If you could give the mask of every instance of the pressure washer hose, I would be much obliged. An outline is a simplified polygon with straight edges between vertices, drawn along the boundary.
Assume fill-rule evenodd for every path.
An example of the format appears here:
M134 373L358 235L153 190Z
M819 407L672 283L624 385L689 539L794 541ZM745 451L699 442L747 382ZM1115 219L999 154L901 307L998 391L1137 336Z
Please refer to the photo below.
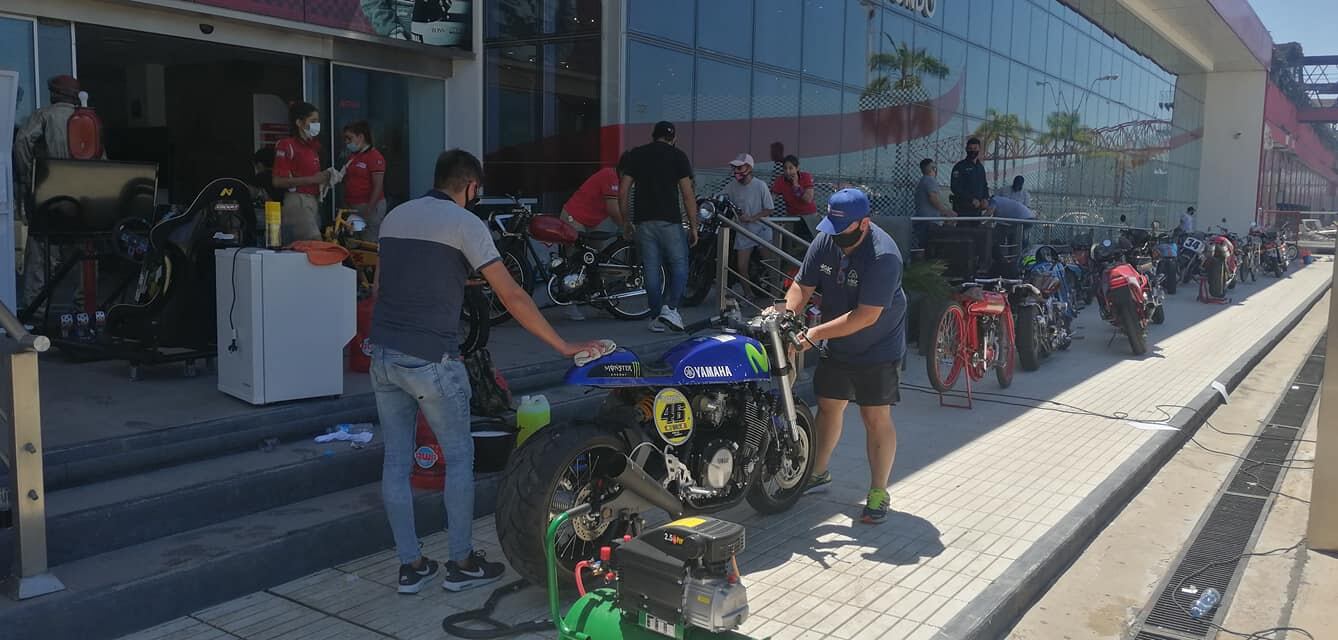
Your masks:
M575 583L580 596L586 595L586 591L583 585L582 570L588 567L589 561L583 560L576 564L574 572Z

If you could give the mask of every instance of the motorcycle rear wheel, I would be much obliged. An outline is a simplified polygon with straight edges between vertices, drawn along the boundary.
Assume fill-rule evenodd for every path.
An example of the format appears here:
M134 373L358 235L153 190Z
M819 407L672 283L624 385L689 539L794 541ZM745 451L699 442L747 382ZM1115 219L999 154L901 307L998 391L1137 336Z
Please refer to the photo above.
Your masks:
M1039 367L1043 350L1040 345L1039 310L1033 306L1022 306L1017 309L1017 333L1016 338L1019 363L1023 371L1036 371Z
M1207 287L1209 295L1214 298L1224 298L1226 293L1226 265L1224 261L1215 259L1205 264L1205 268L1207 279Z
M1112 290L1109 294L1119 328L1125 333L1128 338L1133 354L1140 356L1146 353L1147 349L1146 338L1139 319L1133 294L1127 286Z
M1164 289L1167 294L1172 295L1176 294L1179 282L1179 266L1176 260L1170 258L1163 260L1163 265L1165 269L1163 284Z
M470 286L466 288L463 301L459 334L461 338L459 347L462 356L467 356L480 349L486 347L490 331L491 323L486 320L490 307L489 301L483 291L481 286Z
M595 477L601 461L610 457L626 455L627 447L623 439L592 423L584 422L546 428L537 433L512 454L501 480L494 517L501 547L511 567L522 577L534 584L544 584L546 579L545 532L553 517L589 499L597 480L611 483L611 479ZM559 531L556 543L559 579L564 586L574 584L574 568L579 561L596 558L600 547L631 532L627 523L620 520L604 521L596 515L573 519ZM605 493L614 494L622 489L615 488Z
M776 440L787 436L774 436L769 444L768 451L762 458L763 468L760 475L746 496L748 503L757 511L764 514L775 514L788 511L802 495L813 466L815 441L814 430L815 422L811 411L805 403L796 399L796 418L799 432L795 451L792 457L781 456L779 473L770 474L766 464L773 454L781 455L773 450L781 444Z
M622 294L634 294L630 297L601 302L600 306L620 320L637 320L649 317L653 314L649 306L643 267L634 245L625 241L618 241L606 249L599 258L599 264L618 265L614 268L600 267L600 277L605 293L610 296ZM668 283L662 269L661 286L661 294ZM641 295L634 295L639 291Z
M526 256L523 246L514 245L504 248L499 252L502 264L525 292L533 294L535 286L535 277L533 269ZM485 283L483 292L490 306L489 317L491 325L496 326L504 323L511 318L511 314L497 297L493 293L490 287Z
M961 306L957 304L947 304L930 334L930 346L925 356L928 379L935 390L941 393L946 392L953 388L958 377L963 371L965 364L960 352L966 326L965 315Z

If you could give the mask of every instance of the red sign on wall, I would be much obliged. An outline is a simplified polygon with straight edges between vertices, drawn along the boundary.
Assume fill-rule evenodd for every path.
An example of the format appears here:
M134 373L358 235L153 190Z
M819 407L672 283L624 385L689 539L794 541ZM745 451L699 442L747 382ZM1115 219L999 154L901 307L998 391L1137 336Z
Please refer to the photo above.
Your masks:
M477 0L193 0L198 3L248 13L363 33L428 45L470 49L472 44L473 7Z

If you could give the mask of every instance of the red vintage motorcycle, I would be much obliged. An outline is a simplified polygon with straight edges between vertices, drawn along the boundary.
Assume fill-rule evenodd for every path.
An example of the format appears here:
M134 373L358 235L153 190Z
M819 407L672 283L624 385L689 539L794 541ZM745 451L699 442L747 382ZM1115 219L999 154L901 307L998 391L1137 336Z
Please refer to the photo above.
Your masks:
M1150 296L1151 284L1148 276L1131 265L1127 255L1133 248L1130 242L1123 237L1116 241L1107 240L1093 246L1091 256L1097 269L1096 296L1102 319L1110 323L1121 333L1127 336L1134 355L1144 355L1147 350L1146 334L1148 325L1154 314L1161 313L1158 303Z
M1226 297L1227 291L1235 287L1238 279L1239 259L1237 248L1230 238L1227 228L1218 226L1222 233L1210 235L1202 259L1199 300L1204 302L1224 304L1229 301Z
M931 352L926 357L927 373L931 384L940 394L941 405L972 408L971 382L982 379L990 370L994 370L1000 387L1007 388L1011 383L1017 358L1015 344L1014 320L1009 301L1009 293L1017 289L1032 287L1021 280L998 278L979 278L962 284L942 313L930 337ZM951 390L964 371L966 375L966 405L947 405L942 394Z

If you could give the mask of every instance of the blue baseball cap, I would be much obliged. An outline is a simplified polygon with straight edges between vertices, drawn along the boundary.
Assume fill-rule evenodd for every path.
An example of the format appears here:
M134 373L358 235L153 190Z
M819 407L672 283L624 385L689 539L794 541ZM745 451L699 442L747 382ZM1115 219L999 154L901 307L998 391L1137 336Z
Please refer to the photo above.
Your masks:
M830 197L828 204L829 209L827 215L817 226L818 231L829 234L836 234L844 231L853 223L869 216L870 204L868 198L861 190L853 188L846 188L837 192Z

